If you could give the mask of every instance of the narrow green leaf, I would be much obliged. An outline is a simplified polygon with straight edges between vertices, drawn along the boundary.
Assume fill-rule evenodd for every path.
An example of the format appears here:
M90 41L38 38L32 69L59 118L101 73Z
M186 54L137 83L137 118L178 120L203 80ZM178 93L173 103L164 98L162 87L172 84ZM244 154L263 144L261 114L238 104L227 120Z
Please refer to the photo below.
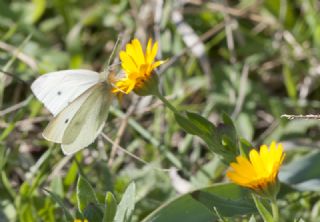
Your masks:
M253 194L252 196L256 206L260 214L265 222L274 222L272 215L270 213L255 195Z
M2 185L4 189L11 198L13 201L16 197L16 193L10 182L8 177L6 173L6 171L2 171L0 175L1 175L1 179Z
M106 10L107 5L106 5L102 3L100 4L98 4L88 9L88 10L85 16L83 17L81 22L86 26L88 26L92 25L97 24L100 22L101 22L102 18L105 16Z
M115 198L111 192L107 192L105 200L105 209L103 218L103 222L113 222L114 220L115 215L117 210L117 203Z
M69 221L73 221L74 219L73 217L68 210L64 204L62 199L56 194L46 189L44 189L50 196L63 210L65 216L68 222Z
M81 162L81 161L83 157L81 153L79 151L76 155L75 153L74 160L72 162L71 166L70 166L68 171L64 179L64 183L66 186L70 186L71 185L76 181L77 177L78 170L78 166L76 161Z
M77 196L78 208L81 213L83 213L86 207L91 203L98 203L98 202L95 191L94 190L90 184L84 177L80 175L78 179L77 188Z
M285 85L287 90L287 92L290 98L295 100L297 97L297 90L296 83L295 83L293 78L293 74L288 66L284 66L283 70L284 80Z
M85 218L89 221L96 222L100 222L103 217L103 213L99 206L96 204L90 202L86 207L84 210L84 218Z
M133 212L135 205L135 197L136 189L135 184L133 181L127 188L118 206L118 208L115 217L115 221L118 221L125 222L129 220Z
M65 196L64 195L64 191L63 187L62 178L59 176L57 176L53 178L51 182L50 187L52 191L52 192L61 197Z
M295 14L293 3L295 1L287 1L284 3L280 0L265 0L264 3L266 7L275 17L279 18L279 22L280 20L286 28L290 28L294 25L296 20L295 19L299 17ZM282 6L283 8L285 3L285 11L281 10Z
M15 128L15 123L10 123L1 134L0 137L0 141L2 141L6 139Z
M46 0L32 0L34 7L32 15L32 23L34 23L38 21L41 17L45 11L46 5Z
M251 215L249 222L256 222L256 220L254 216L255 215Z

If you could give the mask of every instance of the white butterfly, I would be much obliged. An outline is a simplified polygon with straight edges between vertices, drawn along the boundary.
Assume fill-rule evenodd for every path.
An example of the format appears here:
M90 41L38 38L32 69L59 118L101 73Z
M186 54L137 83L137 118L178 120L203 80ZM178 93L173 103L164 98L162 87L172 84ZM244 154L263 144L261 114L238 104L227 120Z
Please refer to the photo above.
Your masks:
M112 87L109 80L109 73L98 73L93 71L80 69L78 70L66 70L48 73L39 77L32 83L31 88L35 95L53 115L54 117L45 129L43 133L44 138L55 143L60 143L64 154L72 154L93 143L96 138L102 130L108 115L108 111L113 98Z

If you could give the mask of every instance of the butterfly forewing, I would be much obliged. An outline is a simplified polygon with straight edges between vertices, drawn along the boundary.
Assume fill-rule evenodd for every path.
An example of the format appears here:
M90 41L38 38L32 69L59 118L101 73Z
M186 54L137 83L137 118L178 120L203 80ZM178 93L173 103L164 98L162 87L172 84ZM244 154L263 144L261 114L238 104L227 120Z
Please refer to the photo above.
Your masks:
M55 116L59 113L73 101L91 87L99 82L99 73L92 71L79 69L81 70L66 70L55 72L49 73L41 76L35 80L31 86L31 88L36 97L40 100L51 113Z

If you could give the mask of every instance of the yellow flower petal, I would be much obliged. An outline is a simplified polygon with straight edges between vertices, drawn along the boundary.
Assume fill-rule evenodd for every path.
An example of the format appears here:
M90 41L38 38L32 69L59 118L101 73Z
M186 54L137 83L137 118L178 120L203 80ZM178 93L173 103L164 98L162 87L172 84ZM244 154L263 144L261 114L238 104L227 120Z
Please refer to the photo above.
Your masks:
M124 69L126 74L128 73L137 72L139 71L138 68L135 63L132 59L125 51L121 51L120 54L120 60L122 61L121 66L122 64L123 71Z
M154 69L163 64L168 60L160 60L152 64L152 69Z
M133 56L137 56L135 58L136 63L140 65L145 64L145 57L140 43L138 39L134 39L132 42L132 44L135 50L135 55Z
M250 160L251 164L252 162L253 167L258 175L262 175L266 171L262 160L261 159L260 155L259 154L256 150L253 149L249 154Z
M158 49L158 42L155 42L155 43L152 48L149 55L148 56L148 61L149 63L153 63L154 60L156 56Z
M149 59L150 57L151 52L152 48L152 40L153 39L149 38L146 50L146 58L149 60L147 62L150 63Z

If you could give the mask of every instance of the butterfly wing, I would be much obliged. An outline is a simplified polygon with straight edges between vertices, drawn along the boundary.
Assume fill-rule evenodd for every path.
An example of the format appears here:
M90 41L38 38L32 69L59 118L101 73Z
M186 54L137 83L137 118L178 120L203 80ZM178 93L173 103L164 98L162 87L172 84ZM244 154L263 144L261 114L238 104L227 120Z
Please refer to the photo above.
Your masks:
M70 123L66 128L62 140L62 149L65 154L71 154L93 143L96 138L102 130L108 115L109 108L111 104L113 95L111 91L110 85L104 83L100 83L96 85L91 93L83 103L80 110L75 114Z
M96 86L93 86L77 98L56 116L52 119L45 129L43 133L43 137L48 140L57 143L62 143L63 135L64 135L67 128L73 118L80 109L84 103L92 93L95 90Z
M99 73L89 70L80 69L78 70L65 70L56 72L52 72L41 76L32 83L31 88L36 97L40 100L51 113L55 116L59 113L73 101L91 87L99 82Z

